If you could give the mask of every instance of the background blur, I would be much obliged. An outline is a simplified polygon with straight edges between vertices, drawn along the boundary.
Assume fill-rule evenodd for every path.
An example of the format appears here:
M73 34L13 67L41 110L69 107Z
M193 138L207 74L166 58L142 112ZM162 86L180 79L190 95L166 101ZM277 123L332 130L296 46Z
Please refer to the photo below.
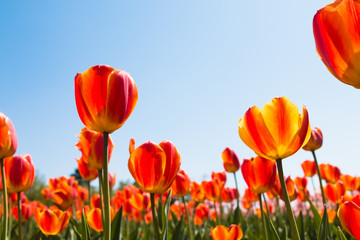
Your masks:
M73 146L79 140L76 136L83 126L77 113L74 94L74 76L94 65L105 64L131 73L138 87L139 99L135 110L123 127L111 135L115 146L110 164L110 173L117 172L117 181L133 180L127 168L129 139L134 137L137 146L149 140L158 143L165 139L172 140L183 158L181 168L188 173L191 179L199 181L210 178L211 171L223 171L221 153L227 146L235 151L240 159L256 156L240 139L237 131L239 118L253 105L261 107L275 97L286 96L301 108L302 104L308 108L312 128L319 127L324 133L324 145L317 152L319 162L336 164L344 174L358 174L360 167L359 155L360 113L360 91L343 84L331 75L316 54L312 30L312 19L317 10L329 3L324 1L307 1L302 3L284 0L274 1L236 1L183 0L179 1L126 1L101 2L92 1L4 1L0 8L0 64L1 82L0 110L11 119L17 131L19 147L16 154L31 153L37 173L46 179L71 174L77 166L75 159L82 154ZM303 175L300 165L303 160L312 159L311 153L300 150L296 155L284 160L284 172L292 176ZM233 177L228 175L229 186L233 185ZM240 186L244 189L245 183L241 180Z

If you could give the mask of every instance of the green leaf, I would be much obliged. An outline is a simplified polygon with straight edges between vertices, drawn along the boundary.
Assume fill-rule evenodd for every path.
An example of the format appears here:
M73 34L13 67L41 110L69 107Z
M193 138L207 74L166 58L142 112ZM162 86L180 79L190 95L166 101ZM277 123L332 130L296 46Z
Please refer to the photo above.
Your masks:
M172 233L172 240L179 240L181 239L183 234L182 233L183 218L181 216L181 218L177 223L173 232Z
M320 240L326 240L327 228L327 221L328 223L327 216L327 210L325 205L324 207L323 216L319 229L317 239Z
M298 217L296 220L297 225L299 232L301 240L305 240L305 234L304 223L303 214L301 210Z
M246 232L247 228L247 224L245 218L242 213L240 208L238 207L240 206L237 206L234 212L234 216L233 223L236 224L240 223L242 231L245 232Z
M76 236L78 240L79 240L83 239L81 237L81 235L79 231L80 227L78 223L75 219L71 217L70 220L71 226L72 224L72 229L73 229Z
M316 228L320 228L319 227L321 223L321 217L318 211L310 199L308 195L306 195L307 197L307 199L310 205L310 208L314 216L314 220L316 225Z
M119 210L116 214L114 218L111 223L111 239L114 240L120 240L121 238L121 224L122 218L123 206L121 206Z
M280 239L279 235L274 226L272 222L269 218L267 214L265 214L265 219L267 223L267 229L265 230L269 231L268 233L268 237L269 235L271 240L272 239L280 240ZM270 230L271 228L271 232Z
M90 240L90 229L87 222L84 212L85 211L82 211L81 222L81 232L82 240Z
M37 228L37 230L33 235L31 238L31 240L40 240L42 233L39 228L38 230Z
M347 240L347 239L344 234L340 227L338 226L337 230L338 230L339 239L342 240Z
M288 231L286 227L285 227L283 232L282 233L280 237L280 240L287 240L288 238L287 239L288 233Z
M162 224L161 239L163 240L167 240L168 236L168 217L170 204L172 192L171 188L170 190L166 200L162 210Z

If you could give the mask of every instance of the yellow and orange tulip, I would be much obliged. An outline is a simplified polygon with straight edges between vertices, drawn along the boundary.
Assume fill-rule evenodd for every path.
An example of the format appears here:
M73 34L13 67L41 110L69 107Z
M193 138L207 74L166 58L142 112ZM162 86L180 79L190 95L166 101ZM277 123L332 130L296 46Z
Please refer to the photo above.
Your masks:
M69 222L70 216L69 212L65 211L64 212L58 209L52 209L52 210L44 208L37 208L36 211L35 216L36 222L38 226L43 233L47 235L56 235L63 231L67 226Z
M76 159L76 160L78 164L78 170L82 178L86 181L91 181L97 178L98 176L98 170L94 169L92 169L88 168L88 167L83 160L83 158L79 158L81 159Z
M225 227L227 226L219 225L214 228L211 228L211 235L213 240L238 240L242 239L243 235L243 233L239 225L232 224L229 228Z
M78 73L75 78L75 96L77 109L80 119L86 127L94 131L111 133L120 128L128 118L134 109L138 99L138 92L135 83L130 74L122 70L116 70L109 66L103 65L98 65L91 67L83 73Z
M262 109L260 109L256 106L251 107L245 114L243 118L239 120L239 135L243 142L258 155L265 158L273 160L282 159L286 158L292 155L306 144L311 135L311 131L307 109L303 106L303 113L301 116L299 113L298 107L294 104L286 97L282 97L278 98L275 98L270 102L264 105Z

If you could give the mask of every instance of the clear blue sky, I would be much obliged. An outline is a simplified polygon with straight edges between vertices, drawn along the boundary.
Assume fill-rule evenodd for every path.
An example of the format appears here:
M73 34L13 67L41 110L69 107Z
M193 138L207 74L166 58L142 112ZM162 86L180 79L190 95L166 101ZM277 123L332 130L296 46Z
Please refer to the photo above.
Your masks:
M0 73L1 92L0 111L10 117L17 131L19 147L16 154L28 153L32 155L36 170L46 178L71 174L77 166L75 157L80 157L80 152L73 147L77 140L76 136L83 127L76 110L74 94L74 78L77 72L82 72L93 65L106 64L118 69L123 69L131 73L138 87L139 99L135 110L123 127L111 135L116 146L110 164L110 172L116 172L118 180L132 179L127 167L129 139L133 137L138 145L149 140L159 143L164 139L173 140L182 157L182 167L192 179L198 181L210 176L211 171L222 171L221 151L227 146L235 150L240 159L251 157L255 154L242 143L237 133L238 121L250 106L256 105L260 107L275 97L284 95L300 107L304 104L308 108L312 127L318 126L324 133L324 145L318 152L319 161L332 163L340 167L343 173L357 174L360 168L359 154L360 114L360 91L339 82L327 70L316 54L312 30L312 19L317 10L330 2L309 0L303 2L283 0L275 1L202 1L185 0L179 1L77 1L7 1L2 3L0 10ZM312 158L310 153L301 150L294 156L284 160L285 175L302 175L300 165L303 160ZM233 179L229 175L229 182L233 185Z

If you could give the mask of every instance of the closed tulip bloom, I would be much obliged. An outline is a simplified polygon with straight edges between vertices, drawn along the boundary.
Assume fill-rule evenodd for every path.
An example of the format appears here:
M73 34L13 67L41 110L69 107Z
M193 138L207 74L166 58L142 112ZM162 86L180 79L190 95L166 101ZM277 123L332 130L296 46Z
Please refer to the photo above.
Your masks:
M221 192L221 197L223 202L226 202L231 203L235 198L236 200L236 190L237 192L236 188L223 188Z
M344 185L346 191L353 191L357 189L356 187L357 187L356 177L355 177L348 175L341 175L340 178L342 181Z
M230 173L234 173L238 171L240 167L240 163L238 158L235 152L229 148L227 147L222 153L222 158L225 171Z
M330 164L320 164L319 166L320 172L322 179L323 179L328 183L333 183L333 184L337 182L340 178L341 173L339 168Z
M303 149L307 151L314 151L318 149L322 146L323 140L323 136L321 131L319 128L315 128L315 129L311 131L311 136L309 140L308 141L304 147L303 145Z
M130 74L122 70L116 70L109 66L103 65L97 65L90 68L82 74L78 73L75 78L75 96L78 113L81 120L86 127L97 132L106 132L111 133L120 128L128 118L134 109L138 99L138 92L135 83Z
M102 220L101 209L99 208L94 208L92 209L86 213L86 218L89 225L92 229L98 232L102 232L103 230L103 225ZM114 210L111 206L110 210L111 212L111 222L114 216Z
M214 228L211 228L211 235L213 240L238 240L242 239L243 235L243 233L240 227L240 224L238 225L233 224L228 228L222 225L219 225Z
M15 129L10 119L0 112L0 159L14 155L17 149L17 137Z
M197 217L203 221L204 221L208 220L209 216L209 209L208 205L204 204L205 203L201 203L199 204L198 204L195 210L195 216Z
M29 190L32 186L34 179L35 175L35 171L33 163L30 154L22 154L24 155L9 157L4 159L4 164L6 181L8 190L8 193L23 192Z
M115 185L116 181L116 174L115 172L112 176L109 172L108 176L110 177L108 177L109 181L109 186L111 190Z
M98 170L89 169L83 160L83 158L79 158L81 159L76 159L76 160L78 164L78 170L82 178L86 181L91 181L97 178L98 176Z
M276 165L273 161L258 156L250 159L244 159L241 169L244 179L249 188L255 193L259 194L264 193L272 189L274 185L276 178Z
M270 102L264 105L262 109L260 109L256 106L251 107L245 114L243 118L239 120L239 134L242 141L258 155L271 160L283 159L292 155L305 145L310 137L311 131L307 109L303 106L303 115L299 114L299 110L297 106L290 101L287 97L282 97L278 98L275 98Z
M307 183L307 181L306 177L295 177L295 181L296 187L300 190L302 190L306 189L308 181Z
M129 198L129 203L130 203L132 207L138 211L142 212L146 212L150 207L150 197L149 193L144 192L142 193L139 192L139 193L132 195L130 199Z
M213 201L220 201L221 197L221 192L225 184L226 183L224 183L218 179L216 179L212 181L204 181L201 183L201 187L203 188L205 196L208 200Z
M247 190L246 188L243 196L243 200L246 200L251 202L255 202L259 200L258 194L257 194L254 192L249 188L247 188Z
M91 169L95 170L99 170L103 169L103 133L92 131L86 128L83 128L80 133L78 142L75 146L80 150L82 154L82 158L85 164ZM109 135L108 148L108 161L110 161L111 156L114 146L110 136Z
M309 191L306 189L302 189L304 190L299 190L298 192L298 196L297 196L299 200L303 202L307 202L308 201L307 196L310 196Z
M330 184L332 183L327 184L324 188L325 197L329 200L337 204L341 202L341 198L345 193L345 189L344 185L340 182L335 183L337 184Z
M69 212L65 211L64 212L58 209L53 209L53 210L42 208L37 208L36 211L35 216L36 222L38 226L43 233L47 235L56 235L63 231L67 226L69 222L70 216Z
M211 176L212 180L218 179L223 185L225 185L227 177L226 178L226 174L223 170L223 172L212 172Z
M182 170L179 170L171 186L172 192L173 193L175 197L179 197L179 198L187 195L190 191L190 185L191 181L190 179L184 170L180 169Z
M350 201L346 201L344 204L340 205L337 215L343 228L352 236L356 239L360 239L360 209L359 205L354 202Z
M295 187L295 182L290 178L292 177L288 176L285 181L290 201L292 201L296 199L298 195L298 193ZM280 184L275 184L275 188L279 195L282 200L283 200L283 195L281 193L281 188Z
M203 202L205 198L204 190L201 185L194 181L190 184L190 195L192 199L198 202Z
M317 52L323 62L331 73L342 82L356 88L360 88L360 57L359 53L360 45L360 35L358 14L360 10L360 4L358 0L336 0L336 1L319 10L315 15L313 21L313 29Z
M128 167L131 174L142 190L151 193L157 193L162 194L170 187L178 171L181 163L180 160L180 155L172 142L168 141L163 141L158 145L151 142L144 143L133 151L130 156L128 163Z
M317 172L315 163L314 161L306 160L301 164L301 166L302 168L305 176L308 177L313 177L316 173Z

